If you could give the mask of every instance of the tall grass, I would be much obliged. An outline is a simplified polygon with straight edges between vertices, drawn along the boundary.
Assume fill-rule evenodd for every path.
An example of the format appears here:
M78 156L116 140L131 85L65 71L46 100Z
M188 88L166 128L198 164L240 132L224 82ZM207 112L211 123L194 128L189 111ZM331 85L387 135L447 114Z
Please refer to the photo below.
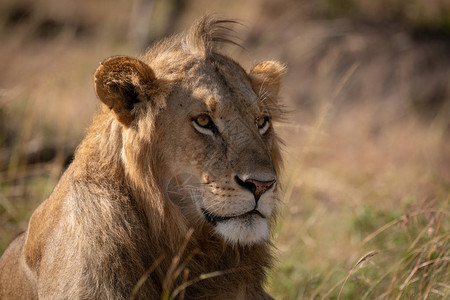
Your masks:
M271 275L269 286L276 298L285 299L446 299L450 292L448 281L450 277L450 221L449 184L446 171L436 164L440 159L439 152L446 146L445 123L438 118L430 125L423 124L415 113L398 120L377 134L375 142L373 135L367 126L373 121L372 108L361 104L346 112L345 120L326 120L335 97L331 96L325 102L312 127L301 134L306 142L299 148L289 151L290 140L288 139L286 182L284 197L284 212L276 232L276 243L280 251L280 265ZM284 126L285 136L293 136L299 126ZM345 75L334 91L334 95L349 78ZM345 124L352 119L361 121L349 127ZM353 68L346 75L353 73Z

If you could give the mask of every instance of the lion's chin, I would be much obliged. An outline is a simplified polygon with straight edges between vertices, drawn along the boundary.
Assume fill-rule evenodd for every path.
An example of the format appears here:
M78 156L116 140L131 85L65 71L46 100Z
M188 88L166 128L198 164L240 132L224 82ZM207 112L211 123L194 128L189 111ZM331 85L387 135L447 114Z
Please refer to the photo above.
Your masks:
M262 242L268 240L269 234L269 225L267 219L261 217L256 215L252 215L244 219L240 218L232 219L222 222L218 222L214 227L216 232L227 242L231 244L251 245Z

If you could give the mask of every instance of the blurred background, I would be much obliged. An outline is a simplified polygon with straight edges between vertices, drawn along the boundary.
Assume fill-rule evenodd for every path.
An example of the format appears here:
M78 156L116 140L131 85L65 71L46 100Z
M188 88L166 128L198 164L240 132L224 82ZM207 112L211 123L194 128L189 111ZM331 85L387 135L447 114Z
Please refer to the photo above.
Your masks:
M286 165L283 175L282 212L274 234L278 260L266 287L276 299L448 299L450 292L450 224L449 220L450 158L450 2L446 0L249 0L245 1L181 0L116 0L0 0L0 254L16 235L25 229L31 213L50 193L83 136L99 104L94 94L92 76L100 61L110 56L120 54L138 57L153 41L185 29L197 18L206 13L215 12L224 17L238 20L244 25L234 27L244 49L228 46L225 51L247 69L256 62L269 59L279 60L288 66L281 98L289 112L287 120L276 128L286 143L284 154Z

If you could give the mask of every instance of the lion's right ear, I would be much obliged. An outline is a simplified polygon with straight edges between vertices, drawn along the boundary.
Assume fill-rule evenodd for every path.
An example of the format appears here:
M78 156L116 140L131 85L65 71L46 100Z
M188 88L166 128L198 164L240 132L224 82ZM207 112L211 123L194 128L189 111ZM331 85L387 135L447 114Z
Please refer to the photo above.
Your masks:
M150 100L150 93L154 88L156 78L154 73L150 67L142 61L126 56L114 56L103 61L94 74L95 90L98 98L106 105L113 110L117 118L124 126L128 127L134 119L133 108L136 103Z
M286 72L286 67L282 64L276 61L263 61L254 66L250 71L249 75L253 89L259 97L273 99L277 97L279 93L281 84L281 79L282 75Z

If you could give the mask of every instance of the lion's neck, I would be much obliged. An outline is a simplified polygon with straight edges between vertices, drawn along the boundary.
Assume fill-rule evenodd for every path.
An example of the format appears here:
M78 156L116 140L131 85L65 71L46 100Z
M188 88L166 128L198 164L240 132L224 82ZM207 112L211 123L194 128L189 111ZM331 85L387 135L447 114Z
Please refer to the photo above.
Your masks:
M242 288L252 290L257 289L263 285L266 277L266 271L271 267L272 261L271 246L266 242L249 246L233 245L227 244L219 237L214 234L209 226L205 225L198 228L193 234L191 242L187 246L183 256L189 258L190 255L194 255L191 263L185 267L189 270L191 279L202 275L210 278L199 282L189 290L190 297L194 298L201 295L207 295L212 291L218 292L218 294L225 295L232 290L231 298L236 297L237 289Z

